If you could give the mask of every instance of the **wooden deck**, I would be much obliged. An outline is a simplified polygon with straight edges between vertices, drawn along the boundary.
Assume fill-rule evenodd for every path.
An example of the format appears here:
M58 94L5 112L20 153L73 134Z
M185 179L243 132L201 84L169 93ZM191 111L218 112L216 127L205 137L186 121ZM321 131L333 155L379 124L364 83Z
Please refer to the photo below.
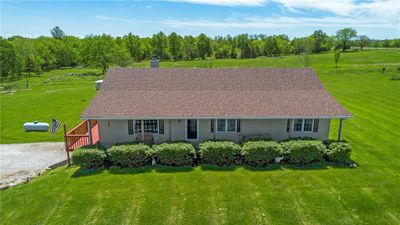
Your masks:
M84 121L83 121L75 127L70 131L66 133L66 128L64 124L64 127L65 133L64 137L66 149L67 152L70 152L80 147L91 144L95 144L98 143L99 139L98 125L96 120L92 120L90 121L91 131L91 141L90 143L88 124L87 120L86 120Z

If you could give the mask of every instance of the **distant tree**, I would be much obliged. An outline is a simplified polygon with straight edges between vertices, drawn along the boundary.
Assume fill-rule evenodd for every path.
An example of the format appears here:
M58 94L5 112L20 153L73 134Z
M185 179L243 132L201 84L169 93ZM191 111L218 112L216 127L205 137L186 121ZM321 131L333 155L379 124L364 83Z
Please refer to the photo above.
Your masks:
M276 38L277 44L279 55L288 55L293 52L290 43L290 41L287 35L281 34L282 35L277 35Z
M357 41L360 47L361 52L365 46L367 46L370 41L370 39L365 35L361 35L357 37L359 38L358 39Z
M200 34L197 38L196 44L197 48L198 55L201 59L205 59L206 57L210 57L212 54L211 41L209 37L208 37L204 34Z
M250 44L251 52L251 57L255 58L256 57L263 56L264 52L264 46L265 42L263 40L257 39L253 39Z
M349 48L351 47L350 44L351 40L356 37L357 37L357 33L355 29L351 28L343 28L345 29L338 30L336 34L337 41L338 43L340 48L344 51Z
M181 59L182 53L182 37L178 35L174 32L173 32L168 36L169 50L171 56L175 61Z
M315 43L312 37L307 37L305 38L301 38L299 44L301 45L300 50L299 60L300 60L304 67L306 67L310 66L311 62L311 52L312 54L314 47L315 49Z
M50 30L51 34L53 37L54 38L59 39L63 39L65 37L65 33L64 32L59 26L55 26L54 28Z
M187 60L191 60L197 57L196 54L196 42L194 37L190 35L186 36L184 36L181 50L182 48L183 59Z
M229 35L227 35L226 38L229 48L229 58L237 58L238 53L237 48L237 40Z
M19 75L19 71L21 71L21 65L18 58L15 47L13 44L6 40L0 37L0 74L1 78L11 77L12 78L18 75Z
M317 53L329 50L328 42L329 38L329 37L326 33L321 30L316 30L318 31L314 31L314 32L311 36L311 37L313 40L314 44L313 51Z
M153 54L158 56L161 61L167 60L168 58L167 52L168 42L166 35L162 32L160 30L160 32L152 36L152 40Z
M54 39L47 37L39 37L34 42L36 50L36 54L40 57L41 61L41 68L45 70L47 70L55 68L60 66L57 59L57 53L61 53L63 52L59 49L62 47L59 40Z
M334 54L335 68L338 68L338 64L340 56L340 51L336 50L335 49Z
M280 55L280 50L278 45L277 38L274 34L273 36L268 36L265 40L264 51L266 56L276 56Z
M103 73L103 75L112 64L121 64L121 55L123 51L120 46L118 46L114 39L110 35L102 34L104 35L89 36L85 38L83 43L81 55L82 61L85 65L101 68Z
M122 40L131 57L132 58L136 61L140 61L143 59L142 42L139 36L129 33L129 34L124 36Z
M251 51L250 46L250 41L248 35L249 34L241 34L237 36L236 39L237 46L240 51L240 58L250 58Z
M220 59L229 58L229 43L226 38L225 38L221 36L215 36L212 42L212 48L214 51L214 55L216 59Z

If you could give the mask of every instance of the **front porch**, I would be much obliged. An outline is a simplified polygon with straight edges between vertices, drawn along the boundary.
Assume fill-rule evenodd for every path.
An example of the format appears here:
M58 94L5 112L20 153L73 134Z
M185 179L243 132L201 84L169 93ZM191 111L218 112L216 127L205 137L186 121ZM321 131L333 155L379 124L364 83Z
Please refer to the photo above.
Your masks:
M83 146L97 144L99 141L99 127L97 121L98 120L84 120L68 132L67 133L67 128L65 124L64 125L64 135L65 149L67 153L68 165L70 165L70 156L69 152L71 152L74 150Z
M330 124L331 118L282 119L254 119L212 118L200 118L196 119L188 118L175 118L173 119L110 119L98 120L100 136L102 144L109 146L115 143L132 142L144 142L150 144L157 144L169 141L188 141L194 143L199 143L206 140L231 140L235 142L240 143L249 139L262 138L268 138L276 140L282 140L290 138L307 137L323 140L327 140L329 136ZM342 118L338 137L339 141L342 137L343 119Z

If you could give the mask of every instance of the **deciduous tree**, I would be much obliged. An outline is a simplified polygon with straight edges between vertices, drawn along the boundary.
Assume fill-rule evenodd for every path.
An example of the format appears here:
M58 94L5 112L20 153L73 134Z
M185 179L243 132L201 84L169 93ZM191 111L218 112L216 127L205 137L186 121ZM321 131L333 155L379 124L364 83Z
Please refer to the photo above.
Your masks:
M208 37L204 34L200 34L197 38L196 44L197 48L198 56L203 59L207 58L205 57L210 57L212 54L211 41L209 37Z
M54 28L50 30L52 36L57 39L61 39L65 37L65 33L64 32L59 26L55 26Z
M343 28L345 29L338 30L336 34L337 41L340 48L344 51L349 48L351 47L350 44L351 40L357 37L357 33L355 29L351 28Z

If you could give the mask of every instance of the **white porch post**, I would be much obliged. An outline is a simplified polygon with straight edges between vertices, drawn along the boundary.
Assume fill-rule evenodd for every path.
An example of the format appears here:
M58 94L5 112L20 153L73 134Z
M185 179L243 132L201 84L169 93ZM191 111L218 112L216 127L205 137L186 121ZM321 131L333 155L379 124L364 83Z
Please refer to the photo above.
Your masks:
M338 137L338 141L340 141L342 137L343 122L343 118L341 118L340 121L339 128Z
M91 145L93 144L92 137L91 122L90 120L87 120L88 135L88 137L90 146Z

